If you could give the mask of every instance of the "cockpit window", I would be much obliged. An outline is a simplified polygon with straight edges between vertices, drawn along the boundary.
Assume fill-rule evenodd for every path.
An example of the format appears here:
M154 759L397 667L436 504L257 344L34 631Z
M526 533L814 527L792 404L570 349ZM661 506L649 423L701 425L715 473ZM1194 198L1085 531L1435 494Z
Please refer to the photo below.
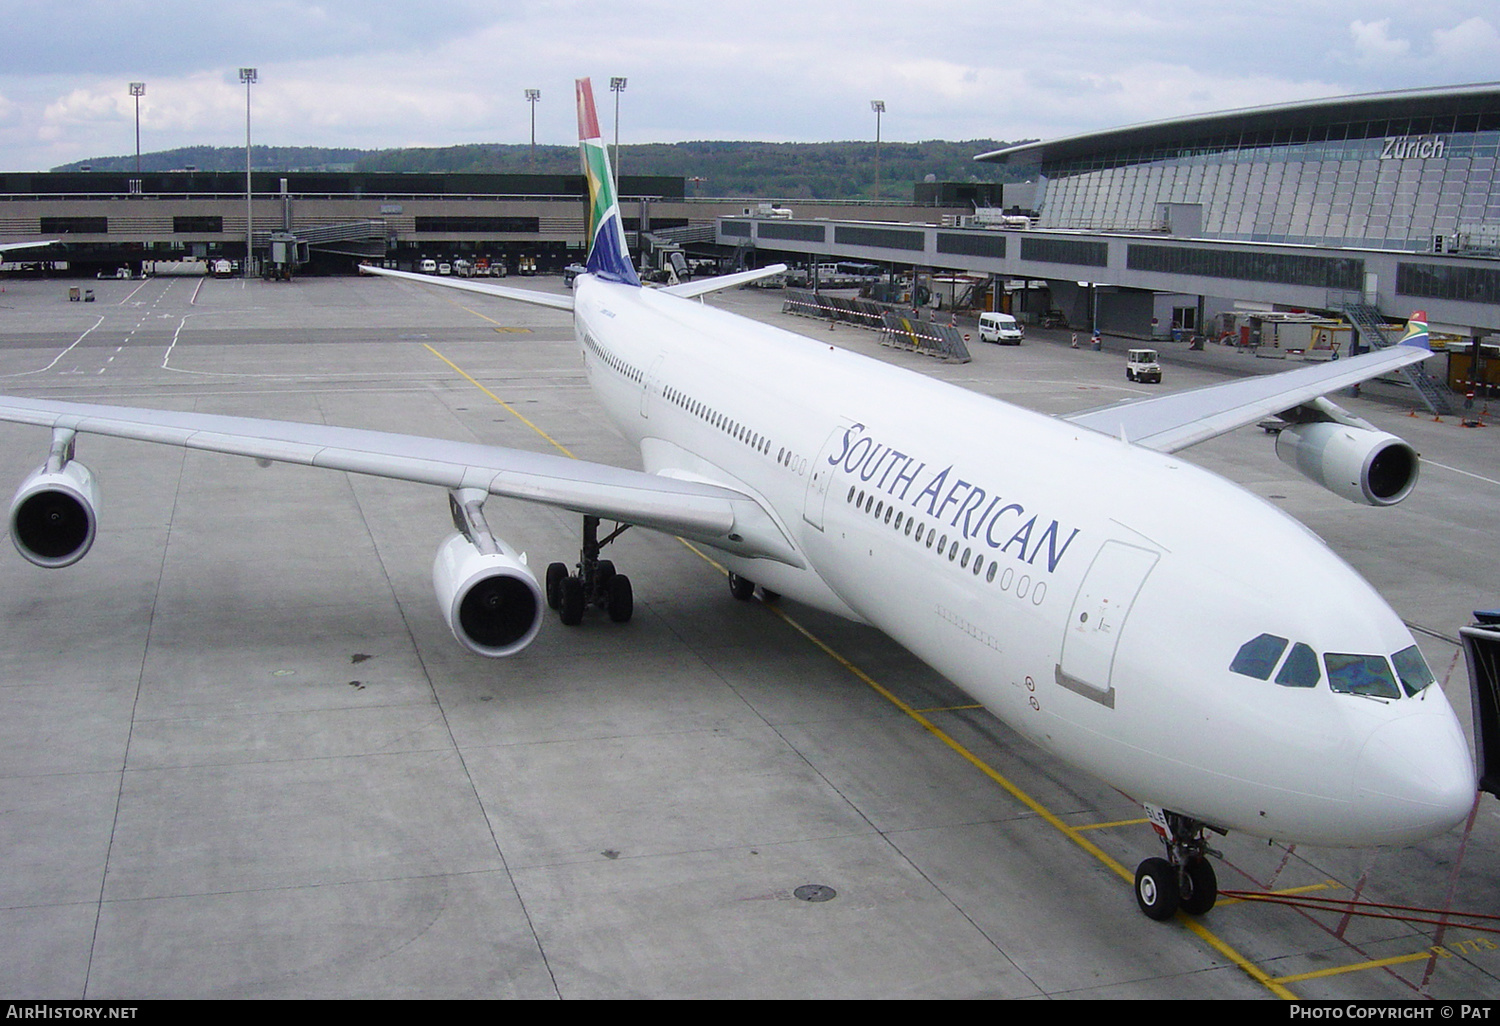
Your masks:
M1416 695L1427 687L1435 682L1435 678L1425 661L1417 646L1413 645L1393 655L1392 660L1401 683L1408 695Z
M1322 677L1316 653L1307 644L1295 643L1290 654L1276 677L1276 684L1290 687L1309 688L1315 687Z
M1398 700L1401 696L1389 664L1384 657L1375 655L1345 654L1327 653L1325 657L1330 686L1335 692Z
M1269 634L1261 634L1241 647L1230 667L1232 671L1261 680L1268 680L1288 643L1288 639Z

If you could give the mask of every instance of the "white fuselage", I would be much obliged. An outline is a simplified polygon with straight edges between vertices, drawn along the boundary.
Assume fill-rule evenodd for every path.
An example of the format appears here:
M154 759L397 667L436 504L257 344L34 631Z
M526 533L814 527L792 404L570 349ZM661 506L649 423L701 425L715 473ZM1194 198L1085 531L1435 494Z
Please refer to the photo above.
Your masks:
M1316 687L1292 687L1230 671L1241 647L1263 633L1324 653L1394 654L1414 644L1404 624L1370 586L1301 525L1242 489L1189 463L818 342L657 292L584 278L575 291L575 321L591 385L619 428L641 451L646 470L725 484L758 497L773 513L804 565L723 554L727 566L764 587L880 628L1031 740L1144 802L1256 836L1333 845L1403 843L1440 833L1464 817L1474 798L1474 776L1466 740L1439 686L1391 700L1331 691L1326 674Z

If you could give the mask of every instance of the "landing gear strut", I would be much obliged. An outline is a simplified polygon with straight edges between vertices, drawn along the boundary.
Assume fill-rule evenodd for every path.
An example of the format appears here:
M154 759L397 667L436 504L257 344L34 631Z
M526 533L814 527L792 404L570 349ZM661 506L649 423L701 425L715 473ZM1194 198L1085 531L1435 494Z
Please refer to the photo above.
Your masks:
M601 548L619 537L630 525L620 525L600 542L598 537L599 517L585 515L583 526L583 541L576 574L570 574L565 563L555 562L549 565L546 574L546 597L549 606L558 611L563 625L574 626L581 624L586 608L593 607L604 609L612 621L618 623L629 622L633 613L633 592L629 577L616 572L612 561L599 559Z
M1203 915L1214 906L1218 894L1216 876L1207 856L1222 854L1208 846L1208 831L1212 830L1222 835L1224 831L1199 821L1149 805L1145 807L1153 827L1165 845L1167 858L1147 858L1138 867L1135 880L1135 893L1141 912L1158 922L1171 919L1179 909L1189 915Z

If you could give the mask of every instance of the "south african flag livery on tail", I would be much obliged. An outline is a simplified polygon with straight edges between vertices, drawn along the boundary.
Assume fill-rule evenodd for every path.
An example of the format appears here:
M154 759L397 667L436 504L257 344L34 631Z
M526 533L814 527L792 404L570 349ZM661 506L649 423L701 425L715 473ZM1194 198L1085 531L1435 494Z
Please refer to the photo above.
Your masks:
M640 282L629 256L607 151L602 140L590 80L584 77L576 81L576 90L581 162L589 193L588 227L590 247L586 265L589 272L601 279L639 286Z
M1431 349L1430 337L1427 324L1425 311L1414 311L1408 321L1407 331L1401 340L1401 344L1427 349Z

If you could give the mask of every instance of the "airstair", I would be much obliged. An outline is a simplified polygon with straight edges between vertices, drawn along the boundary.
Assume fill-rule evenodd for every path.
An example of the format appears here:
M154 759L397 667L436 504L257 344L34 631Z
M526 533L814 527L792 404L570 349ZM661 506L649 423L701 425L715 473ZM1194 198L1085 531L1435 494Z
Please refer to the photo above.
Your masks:
M1342 312L1355 327L1360 337L1373 348L1387 348L1399 343L1399 339L1392 336L1375 307L1363 303L1351 302L1343 305ZM1453 415L1455 411L1448 390L1435 381L1418 362L1400 369L1429 410L1436 415Z

